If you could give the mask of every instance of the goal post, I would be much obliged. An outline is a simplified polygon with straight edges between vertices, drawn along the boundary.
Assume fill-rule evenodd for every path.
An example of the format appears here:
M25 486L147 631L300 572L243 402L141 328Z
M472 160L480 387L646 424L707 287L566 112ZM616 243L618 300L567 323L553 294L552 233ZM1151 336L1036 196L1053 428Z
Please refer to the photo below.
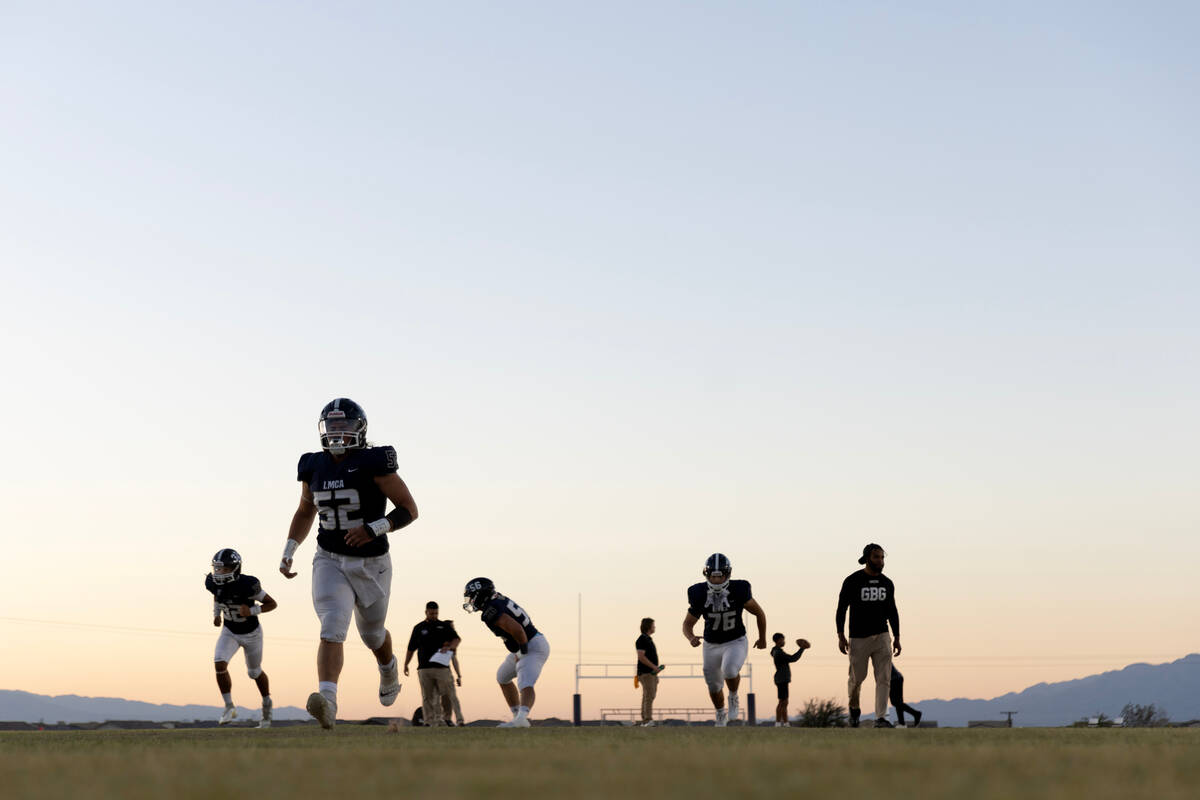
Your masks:
M631 681L636 677L629 664L591 664L577 663L575 667L575 692L573 696L573 724L579 727L582 723L582 702L580 686L582 680L620 680ZM680 664L672 663L669 673L659 673L658 680L671 680L680 679L687 680L704 679L703 665L698 663ZM746 699L747 724L751 726L756 725L756 697L753 686L753 665L747 660L739 673L746 685L747 692Z

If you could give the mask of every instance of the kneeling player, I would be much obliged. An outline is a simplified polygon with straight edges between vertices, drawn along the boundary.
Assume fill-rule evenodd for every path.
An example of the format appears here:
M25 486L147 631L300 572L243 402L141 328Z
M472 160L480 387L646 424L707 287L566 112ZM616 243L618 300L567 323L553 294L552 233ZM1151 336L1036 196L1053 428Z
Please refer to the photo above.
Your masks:
M731 566L729 558L716 552L707 559L703 572L707 580L693 585L687 590L688 612L682 627L683 633L693 647L701 645L701 639L694 635L694 624L703 617L706 621L703 640L703 672L715 710L715 725L723 728L729 720L737 720L739 715L739 697L740 671L748 654L748 642L742 616L743 609L751 612L757 619L759 636L754 645L758 649L766 649L766 614L752 597L750 582L742 580L730 580ZM722 682L729 690L729 709L727 715Z
M534 687L550 651L547 640L533 625L527 612L504 595L497 592L491 579L482 577L471 580L465 587L463 608L469 613L476 611L482 612L482 620L495 635L501 638L509 654L497 671L497 681L513 715L512 720L498 727L531 727L527 716L535 701Z
M277 602L264 592L257 578L241 574L242 559L236 551L227 548L219 551L212 559L212 573L206 577L205 587L214 597L214 627L224 625L217 641L214 658L217 683L226 707L218 724L225 725L238 716L231 695L232 682L227 670L229 661L240 648L244 648L244 657L248 675L255 681L262 696L262 718L259 728L269 728L272 720L272 701L270 697L268 676L261 668L263 648L262 628L257 617L276 608Z

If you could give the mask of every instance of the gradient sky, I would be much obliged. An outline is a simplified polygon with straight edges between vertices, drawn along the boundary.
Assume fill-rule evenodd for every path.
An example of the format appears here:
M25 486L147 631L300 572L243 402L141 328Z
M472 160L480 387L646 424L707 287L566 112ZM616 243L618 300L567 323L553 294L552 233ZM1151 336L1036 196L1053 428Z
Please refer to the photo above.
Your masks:
M1189 558L1199 521L1200 294L1199 11L1195 3L1008 3L992 9L947 2L806 4L800 3L203 3L0 3L0 270L8 457L0 461L5 547L0 688L213 704L211 603L201 584L214 551L233 545L281 606L263 619L275 703L300 705L316 684L308 541L290 583L275 571L297 497L296 457L317 447L316 416L330 398L350 395L368 410L372 440L395 445L422 518L395 539L391 629L401 641L433 598L460 624L468 719L503 713L493 677L503 646L457 607L465 581L482 573L527 608L552 645L534 716L569 716L582 594L585 663L631 663L639 618L655 616L664 664L699 662L678 631L685 595L710 551L726 552L768 613L770 629L815 643L794 672L793 699L846 694L832 621L838 588L868 540L885 545L901 611L909 698L984 696L1200 650ZM343 717L378 714L372 659L351 633L340 697ZM584 712L639 703L629 682L585 684ZM660 705L706 706L699 680L665 683ZM238 703L257 701L238 656L231 671ZM770 705L770 658L755 651L756 687ZM410 681L397 708L410 714L420 690Z

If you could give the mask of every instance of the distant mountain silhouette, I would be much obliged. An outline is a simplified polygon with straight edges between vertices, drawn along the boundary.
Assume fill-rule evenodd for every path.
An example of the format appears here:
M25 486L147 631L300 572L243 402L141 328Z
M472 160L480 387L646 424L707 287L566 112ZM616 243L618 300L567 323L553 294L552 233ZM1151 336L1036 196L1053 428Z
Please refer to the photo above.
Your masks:
M1050 726L1065 725L1100 712L1115 718L1126 703L1151 704L1166 711L1172 721L1200 720L1200 654L1191 654L1172 662L1154 665L1139 663L1117 670L1059 683L1039 683L1020 692L1010 693L989 700L967 699L909 701L929 720L936 720L940 726L965 726L969 720L998 720L1006 718L1001 711L1018 711L1013 721L1015 726ZM905 669L911 687L917 670L910 676Z
M21 691L0 690L0 721L48 722L100 722L116 720L177 721L207 720L219 718L223 710L221 706L185 705L160 705L117 698L97 698L74 695L44 696ZM274 708L274 719L308 719L307 711L293 706ZM258 720L261 714L260 706L248 707L238 705L239 720Z

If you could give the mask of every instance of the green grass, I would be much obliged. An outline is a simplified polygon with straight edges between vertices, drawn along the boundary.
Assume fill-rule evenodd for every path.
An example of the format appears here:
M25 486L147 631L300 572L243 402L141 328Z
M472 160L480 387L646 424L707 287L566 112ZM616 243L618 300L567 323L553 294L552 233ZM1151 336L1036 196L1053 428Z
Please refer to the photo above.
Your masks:
M331 733L312 729L0 733L0 796L7 798L283 798L318 797L342 800L364 797L523 797L532 800L651 797L696 799L717 792L731 796L847 796L990 798L1195 798L1200 784L1200 729L1022 729L860 730L664 728L647 730L622 728L464 729L406 729L392 735L377 727L342 725Z

